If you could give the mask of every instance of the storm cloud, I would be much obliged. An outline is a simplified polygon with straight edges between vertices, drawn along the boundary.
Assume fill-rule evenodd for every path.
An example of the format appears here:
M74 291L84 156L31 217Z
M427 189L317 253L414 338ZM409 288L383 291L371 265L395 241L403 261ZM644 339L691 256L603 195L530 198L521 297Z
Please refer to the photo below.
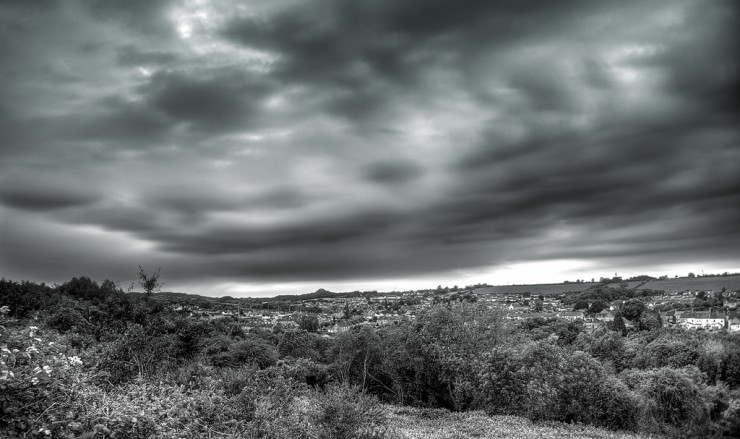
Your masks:
M737 3L730 0L521 2L417 0L224 2L217 1L117 2L79 0L66 2L4 2L0 7L0 232L0 276L59 283L79 274L131 283L139 264L161 268L170 289L207 294L299 292L318 286L410 285L448 283L553 281L612 274L660 274L685 268L740 271L740 129Z

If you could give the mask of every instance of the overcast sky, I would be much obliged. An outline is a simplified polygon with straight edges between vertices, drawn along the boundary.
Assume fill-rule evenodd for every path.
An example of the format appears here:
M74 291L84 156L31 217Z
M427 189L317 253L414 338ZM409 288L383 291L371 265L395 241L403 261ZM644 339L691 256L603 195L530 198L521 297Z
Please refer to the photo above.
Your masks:
M4 1L0 5L0 277L60 283L80 275L119 281L124 288L135 279L139 264L151 272L160 266L167 290L216 295L269 295L312 291L319 287L337 291L406 289L483 282L494 284L546 282L599 276L740 271L740 127L738 115L738 3L733 0L570 1L416 0L104 1Z

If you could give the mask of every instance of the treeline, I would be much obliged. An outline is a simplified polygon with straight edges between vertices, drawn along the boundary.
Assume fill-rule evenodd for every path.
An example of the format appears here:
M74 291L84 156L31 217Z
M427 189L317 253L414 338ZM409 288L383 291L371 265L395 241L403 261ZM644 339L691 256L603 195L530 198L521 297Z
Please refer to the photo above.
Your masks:
M243 330L235 319L202 320L123 293L110 282L97 283L80 277L57 287L0 280L0 306L4 306L0 345L4 345L0 385L1 431L74 438L84 433L122 437L202 437L210 433L243 437L393 437L384 428L379 402L463 411L480 409L490 414L518 415L538 420L584 423L611 429L681 436L740 436L740 335L723 333L706 334L661 328L641 301L633 297L620 312L636 323L629 328L617 321L610 327L587 333L581 323L554 319L529 319L515 323L477 303L442 303L419 315L413 323L375 328L360 325L331 337L313 332L318 326L307 316L301 330Z
M574 310L585 310L590 313L595 314L608 307L609 303L616 301L625 301L630 299L664 295L664 291L646 289L640 290L635 290L624 287L611 287L604 285L599 285L580 292L572 292L560 298L563 304L573 306Z

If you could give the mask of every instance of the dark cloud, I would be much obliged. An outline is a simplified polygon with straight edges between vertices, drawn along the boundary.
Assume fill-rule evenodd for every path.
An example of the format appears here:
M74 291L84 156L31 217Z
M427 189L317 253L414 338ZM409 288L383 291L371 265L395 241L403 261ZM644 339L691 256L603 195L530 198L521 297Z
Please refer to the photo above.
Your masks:
M231 71L209 77L193 77L177 74L157 74L141 92L147 96L150 105L175 119L192 124L194 128L209 131L215 131L239 127L244 128L253 124L261 101L268 91L266 85L252 80L247 76Z
M125 2L121 2L114 0L81 0L82 5L87 8L95 19L100 20L122 26L136 32L144 31L156 35L170 34L174 32L166 21L165 14L174 2L170 0L152 2L145 0L129 0Z
M15 257L0 251L3 273L57 282L81 273L73 267L91 267L90 275L127 277L126 269L107 267L103 248L116 248L117 267L161 266L184 285L208 281L231 284L346 280L409 279L427 276L490 275L508 265L572 263L609 272L708 263L728 270L738 266L740 200L738 108L737 3L730 0L671 0L610 2L574 1L366 1L317 0L261 2L123 2L82 0L64 3L6 2L0 5L0 184L1 248L22 248Z
M272 51L279 56L272 68L274 75L286 81L311 84L324 90L327 110L361 124L376 113L385 112L391 99L400 92L411 97L417 92L425 93L424 83L430 71L441 68L458 69L462 75L471 74L481 59L513 45L521 45L530 40L541 40L565 27L587 20L586 16L594 7L593 2L573 1L555 4L545 1L533 1L521 3L470 0L462 2L434 1L397 2L384 0L358 3L328 0L309 2L279 10L272 16L235 18L225 29L225 36L248 47ZM524 67L512 77L528 89L533 98L545 105L554 105L567 99L569 92L550 84L563 78L553 77L551 69Z
M685 27L692 28L692 33L678 32L669 36L673 41L653 58L645 60L651 66L661 68L667 75L665 85L669 93L684 97L700 111L709 111L711 116L717 116L723 113L737 120L739 107L737 96L740 91L740 65L737 54L740 49L740 25L737 5L729 1L713 2L713 7L705 7L700 3L692 4L685 14Z
M174 121L163 112L150 106L139 103L124 101L114 97L104 99L95 106L94 110L75 115L64 115L46 122L70 137L82 140L100 140L123 141L134 147L140 145L149 146L154 141L161 140L174 125Z
M33 211L51 211L61 209L84 206L94 202L99 198L99 196L76 189L68 189L56 187L21 187L15 186L0 190L0 200L7 206L19 209Z
M348 241L353 241L372 236L376 236L391 225L392 215L376 213L353 214L340 214L338 218L324 219L320 221L307 219L296 223L279 226L253 227L248 226L207 228L197 232L160 231L160 236L157 240L163 243L164 249L168 251L202 254L243 254L268 249L276 249L288 252L298 249L307 248L321 252L321 247L325 246L329 248L336 245L343 245ZM358 249L359 255L364 252Z
M406 183L414 180L422 174L422 169L418 166L412 163L399 161L385 161L372 164L367 167L365 171L365 175L369 180L377 183L394 185Z
M300 191L289 187L284 187L268 191L261 195L245 200L244 205L249 209L259 208L274 209L294 209L309 205L311 202L311 198Z

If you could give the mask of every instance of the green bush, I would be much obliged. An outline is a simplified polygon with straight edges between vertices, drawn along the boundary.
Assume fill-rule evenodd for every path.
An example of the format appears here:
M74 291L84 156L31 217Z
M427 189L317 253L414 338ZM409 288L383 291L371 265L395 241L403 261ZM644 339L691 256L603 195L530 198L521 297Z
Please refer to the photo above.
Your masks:
M708 428L710 419L707 402L701 389L695 381L698 370L661 368L644 371L629 370L622 373L623 379L630 389L634 391L640 404L639 427L641 431L658 432L676 436L698 434Z
M67 307L62 307L54 312L47 320L47 324L51 327L60 331L61 332L66 332L75 329L75 332L80 332L85 329L87 329L90 325L78 310Z
M386 426L386 417L381 405L375 397L361 393L359 388L338 384L327 386L326 391L315 393L314 397L317 407L316 422L320 439L360 439L381 438L389 435Z
M52 331L42 330L35 326L21 326L9 327L5 318L7 307L1 307L0 312L0 414L0 432L4 432L10 437L22 437L48 431L54 422L64 418L64 412L69 406L71 397L78 388L83 372L80 358L69 353L61 338Z
M309 438L311 427L309 410L310 406L307 402L308 390L305 385L285 376L284 371L276 367L272 367L264 370L258 370L248 376L241 393L234 398L234 406L244 419L250 421L250 427L254 438Z
M479 367L481 386L477 397L479 406L492 416L505 414L523 416L536 420L550 420L585 423L613 429L635 429L637 412L634 394L616 378L608 376L603 366L588 354L578 351L572 353L562 348L544 343L536 343L528 346L521 352L510 350L498 349L487 354Z
M724 412L720 424L725 435L729 437L740 437L740 398L735 398L729 400L728 407Z
M227 351L217 353L211 357L211 362L214 366L221 367L237 367L252 364L257 366L262 369L266 368L273 365L277 362L277 350L272 346L258 339L249 339L233 343Z
M671 338L661 337L647 344L633 360L632 364L634 368L643 369L665 367L679 368L694 365L699 357L698 347L694 341Z
M581 422L614 430L637 430L637 419L639 415L638 400L634 393L616 377L609 376L595 386L595 391L590 401L590 405L582 418L574 418Z
M98 369L105 373L106 381L113 385L123 383L137 377L141 378L154 376L158 372L165 369L172 364L172 358L166 354L171 351L172 341L170 337L154 335L151 331L147 331L143 326L136 324L128 324L126 332L115 341L102 345L97 349L99 358Z

